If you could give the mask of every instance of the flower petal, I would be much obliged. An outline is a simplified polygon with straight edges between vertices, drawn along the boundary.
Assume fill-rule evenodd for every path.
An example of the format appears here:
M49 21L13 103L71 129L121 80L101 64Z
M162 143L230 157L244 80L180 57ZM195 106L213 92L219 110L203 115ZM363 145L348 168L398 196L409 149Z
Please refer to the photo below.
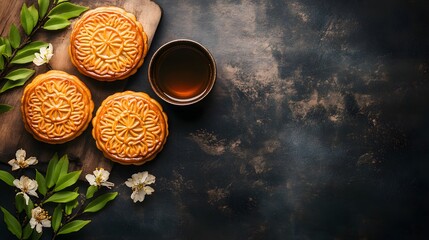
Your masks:
M135 204L137 202L136 193L138 192L134 191L133 191L131 195L131 198L134 202Z
M144 201L145 197L145 195L144 191L133 191L132 195L131 193L131 197L133 200L135 204L137 201L140 202Z
M53 45L50 43L49 42L47 50L48 54L53 54Z
M18 164L16 159L13 159L9 161L8 164L12 166L12 171L18 170L20 167Z
M126 186L132 188L134 186L134 182L132 178L127 178L129 179L125 182Z
M31 157L26 160L26 161L28 165L34 165L38 163L38 161L36 157Z
M33 230L34 228L37 224L37 222L35 218L33 217L32 217L29 222L30 224L30 226Z
M35 197L38 197L38 195L35 190L32 190L27 192L30 196L31 195Z
M143 202L145 198L145 194L146 195L144 191L136 191L136 197L139 202Z
M102 182L101 185L106 187L110 189L113 187L114 187L114 183L106 181L104 182Z
M148 172L146 171L142 172L137 173L137 178L139 179L139 183L144 183L148 175Z
M19 162L20 159L21 161L25 160L26 155L26 151L22 149L20 149L16 151L16 158Z
M37 190L38 186L38 185L37 181L30 179L28 179L27 183L27 187L28 191Z
M21 189L22 187L21 181L17 179L16 178L13 182L13 183L17 188Z
M148 195L151 195L155 190L151 187L150 186L146 186L143 188L144 192Z
M97 184L95 180L96 178L95 176L91 174L87 174L85 177L87 181L88 181L90 185L97 186Z
M110 173L107 171L103 169L101 172L100 170L101 178L106 181L109 179Z
M145 183L149 185L150 184L155 183L155 178L156 180L155 176L154 176L150 174L148 174L147 179L146 177Z
M39 223L37 223L36 226L36 231L39 233L43 232L42 231L42 225Z
M41 47L40 50L40 54L42 57L46 56L48 52L47 47Z
M48 53L46 57L46 62L48 63L51 59L53 56L53 54L52 53Z
M46 62L44 60L36 57L36 58L33 59L33 63L38 66L40 66L44 64Z
M28 205L29 199L30 199L28 195L25 193L23 193L23 196L25 200L26 204L27 205Z
M12 167L12 171L15 171L21 168L20 167L18 164L14 164Z
M45 219L41 221L42 226L45 227L51 227L51 221L47 219Z

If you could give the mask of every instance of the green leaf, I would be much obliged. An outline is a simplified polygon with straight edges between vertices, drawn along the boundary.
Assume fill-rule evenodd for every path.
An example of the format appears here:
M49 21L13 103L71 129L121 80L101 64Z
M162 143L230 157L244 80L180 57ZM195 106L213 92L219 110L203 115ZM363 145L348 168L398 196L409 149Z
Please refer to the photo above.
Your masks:
M48 188L50 188L55 185L56 179L54 181L54 175L56 166L58 163L58 156L55 152L55 154L49 162L48 167L46 173L46 183Z
M47 47L48 45L48 43L41 41L35 41L31 42L27 45L17 52L17 54L21 54L28 51L38 52L39 51L41 47Z
M73 209L77 207L79 205L78 200L79 199L76 199L70 202L66 203L65 208L65 213L66 215L70 215L72 213Z
M28 9L29 12L32 18L32 24L33 22L32 28L34 28L37 24L39 18L38 14L38 10L33 6L35 5L31 5Z
M62 204L59 204L54 210L52 217L52 221L51 225L55 233L59 228L61 223L62 217Z
M33 75L35 71L31 69L23 68L22 68L14 70L5 76L5 80L6 79L10 80L6 82L0 90L0 94L1 93L13 88L24 85L27 80Z
M12 108L13 110L13 107L9 105L5 104L0 104L0 114L10 111ZM1 179L1 175L0 174L0 179L2 180L4 179Z
M69 165L69 161L67 155L63 155L56 165L54 170L52 174L52 179L54 184L52 186L48 186L48 187L52 187L54 185L58 183L58 178L59 180L62 176L67 174Z
M30 198L28 204L28 206L27 204L25 209L26 211L27 217L30 219L32 216L31 212L34 207L34 204L32 200Z
M24 68L19 68L21 69L17 69L7 74L4 78L14 81L19 80L24 80L22 79L28 80L35 72L35 70Z
M60 177L66 174L67 174L69 167L69 160L67 155L63 155L60 159L57 166L57 171L58 169L60 174L59 177Z
M24 239L28 239L31 235L33 231L33 229L31 227L30 223L27 223L23 230L23 234L22 238Z
M3 55L8 58L12 55L12 48L9 40L7 38L4 40L5 48Z
M66 19L62 17L61 17L56 16L51 18L47 21L46 22L43 27L46 30L58 30L63 29L67 27L72 23Z
M54 191L56 192L64 189L76 183L82 171L80 170L81 171L76 171L68 173L60 177L59 178L55 186Z
M1 43L0 46L0 55L1 55L5 52L6 46L4 43Z
M100 210L109 202L113 200L117 197L118 193L119 192L113 192L111 193L107 193L100 196L95 199L89 203L83 212L96 212Z
M21 20L21 24L23 28L25 33L29 36L32 31L34 26L33 23L33 18L30 12L25 3L24 3L21 9L20 18Z
M66 203L72 201L78 197L79 195L78 193L69 191L63 191L54 194L45 201L44 203L52 202L59 203Z
M39 12L39 19L42 19L45 15L46 14L49 7L50 1L48 0L38 0Z
M11 46L16 49L17 48L18 48L21 42L21 38L19 32L17 28L14 24L12 24L9 31L9 38Z
M15 197L15 206L18 212L19 213L20 213L26 209L26 205L25 200L23 194L17 194Z
M15 56L12 60L11 63L16 64L23 64L32 62L35 56L34 54L37 52L39 52L41 47L47 47L48 45L48 43L43 42L39 41L35 41L30 43L20 50L19 50Z
M29 198L28 205L26 203L23 194L17 194L15 197L15 206L17 210L18 213L20 213L24 211L25 209L25 212L28 218L31 218L31 212L34 207L34 204L32 200L30 199Z
M25 79L21 79L23 80L18 80L14 81L10 80L6 82L0 90L0 93L2 93L11 89L14 88L24 85L27 80Z
M36 171L36 178L35 178L38 184L38 191L44 196L46 195L47 191L46 181L43 175L37 170Z
M23 194L17 194L15 197L15 206L17 210L18 213L20 213L24 211L25 209L25 212L28 218L31 218L32 215L31 212L34 207L34 204L32 200L30 199L29 198L28 205L26 203Z
M0 71L4 69L4 59L2 53L0 53Z
M72 232L76 232L78 231L91 222L91 220L75 220L68 223L61 227L61 228L58 233L58 235L72 233Z
M0 207L0 208L4 215L4 221L6 224L9 231L19 239L20 239L22 235L22 231L21 226L18 220L8 211L2 207Z
M8 172L1 170L0 171L0 180L1 180L10 186L14 187L13 181L16 179ZM2 106L6 106L5 109L6 111L8 107L12 108L11 106L5 105L0 105L0 112L2 112Z
M8 38L0 37L0 54L8 58L11 56L12 52L12 48L10 44L10 42Z
M51 10L48 15L49 18L58 17L65 18L63 19L68 19L80 16L80 15L88 9L87 7L82 6L70 3L71 2L66 2L58 5Z
M86 195L86 199L89 199L93 197L95 193L96 191L97 193L98 187L96 186L90 185L87 190Z
M33 231L32 235L31 236L31 240L39 240L41 237L43 233L44 232L38 233L37 231Z
M58 0L57 3L60 4L58 3L68 2L68 0Z

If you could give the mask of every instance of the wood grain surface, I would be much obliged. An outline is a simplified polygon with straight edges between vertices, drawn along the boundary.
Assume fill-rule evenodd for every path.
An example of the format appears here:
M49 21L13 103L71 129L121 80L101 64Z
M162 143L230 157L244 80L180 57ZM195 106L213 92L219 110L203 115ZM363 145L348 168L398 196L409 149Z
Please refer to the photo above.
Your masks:
M20 87L0 95L0 103L5 103L14 106L13 110L0 115L0 162L6 162L13 158L16 150L23 147L27 152L28 156L36 156L40 162L47 162L55 152L62 154L68 154L74 169L82 168L84 173L91 172L97 167L102 167L111 171L112 166L112 162L105 158L101 152L96 148L95 142L91 134L92 126L90 125L81 136L67 143L58 145L52 145L40 142L34 139L24 128L22 117L20 110L20 100L24 88ZM50 63L53 69L64 71L77 76L88 86L91 91L95 107L93 116L103 100L110 95L124 90L128 80L122 80L110 83L97 81L80 74L72 64L68 53L69 39L75 18L71 26L64 30L56 31L46 31L42 30L35 36L33 40L40 40L52 43L54 50L54 55ZM150 46L161 18L162 12L160 8L155 2L148 0L106 1L72 1L81 5L87 6L91 9L102 6L115 6L123 8L127 11L136 15L138 21L142 23L144 30L148 36ZM0 0L2 7L0 10L0 32L1 36L7 36L11 23L19 24L19 15L21 6L24 2L28 5L37 3L37 1L18 1ZM36 70L36 75L47 71L46 66L36 67L32 63L27 66ZM148 60L146 57L144 65Z

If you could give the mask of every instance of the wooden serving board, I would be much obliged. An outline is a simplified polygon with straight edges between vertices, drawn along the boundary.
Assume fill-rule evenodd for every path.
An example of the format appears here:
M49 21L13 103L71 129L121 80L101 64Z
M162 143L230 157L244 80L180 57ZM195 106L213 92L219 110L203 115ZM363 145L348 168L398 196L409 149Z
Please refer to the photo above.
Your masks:
M102 153L96 148L95 142L91 135L92 125L90 124L83 134L68 143L57 145L52 145L37 141L25 130L20 109L20 101L24 87L20 87L0 95L0 103L5 103L14 106L13 110L0 115L0 161L5 163L14 157L16 150L22 148L27 151L27 156L34 156L38 158L40 162L48 162L54 153L63 154L68 154L71 164L74 169L82 169L84 174L92 171L97 167L102 167L108 170L112 169L112 162L104 157ZM107 82L100 82L80 74L72 64L68 54L69 38L73 24L69 28L55 32L41 30L41 33L36 36L34 40L40 40L52 43L54 50L54 55L50 62L53 69L65 71L78 77L88 86L91 91L95 107L93 116L103 100L111 94L125 90L127 80L121 80L109 83ZM134 14L141 23L148 37L149 47L154 36L162 14L161 8L155 2L148 0L138 0L116 1L72 1L75 3L90 7L90 9L102 6L115 6L120 7ZM19 24L19 17L20 9L24 1L11 1L6 4L2 4L3 8L0 12L0 32L2 36L7 36L11 23ZM35 67L36 75L47 71L46 66ZM148 56L146 56L144 65L148 60ZM35 65L29 64L30 69Z

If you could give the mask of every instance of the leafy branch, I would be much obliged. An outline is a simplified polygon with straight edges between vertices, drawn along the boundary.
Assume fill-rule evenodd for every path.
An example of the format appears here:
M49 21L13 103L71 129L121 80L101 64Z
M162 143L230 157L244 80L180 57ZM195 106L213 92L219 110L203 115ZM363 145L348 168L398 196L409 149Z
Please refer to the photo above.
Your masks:
M0 94L13 88L21 86L34 75L35 70L27 68L20 68L15 65L27 64L33 61L35 53L39 52L42 47L47 47L48 43L41 41L33 41L33 37L40 29L49 30L59 30L68 27L71 23L68 19L78 17L89 8L71 3L66 0L38 0L38 9L35 5L28 6L24 3L20 12L20 25L24 34L22 37L19 30L15 24L11 25L8 36L4 36L0 37L0 82L6 81L0 89ZM13 107L5 104L0 104L0 114L11 110Z
M42 236L43 232L42 228L52 228L53 232L51 239L56 239L56 236L77 232L92 221L80 218L84 215L97 212L103 209L108 203L116 198L118 194L117 192L110 192L97 194L100 186L96 186L90 185L86 190L85 194L80 191L80 187L76 186L82 171L69 171L69 162L67 154L60 158L56 155L50 160L45 176L35 169L35 181L23 175L18 181L13 175L6 171L0 170L0 180L4 182L10 186L19 188L21 192L16 193L15 202L16 213L15 217L11 212L0 206L0 209L3 214L3 218L8 230L18 239L22 240L27 239L38 239ZM32 201L38 196L36 204ZM34 196L31 198L27 195ZM25 163L24 159L21 163Z

